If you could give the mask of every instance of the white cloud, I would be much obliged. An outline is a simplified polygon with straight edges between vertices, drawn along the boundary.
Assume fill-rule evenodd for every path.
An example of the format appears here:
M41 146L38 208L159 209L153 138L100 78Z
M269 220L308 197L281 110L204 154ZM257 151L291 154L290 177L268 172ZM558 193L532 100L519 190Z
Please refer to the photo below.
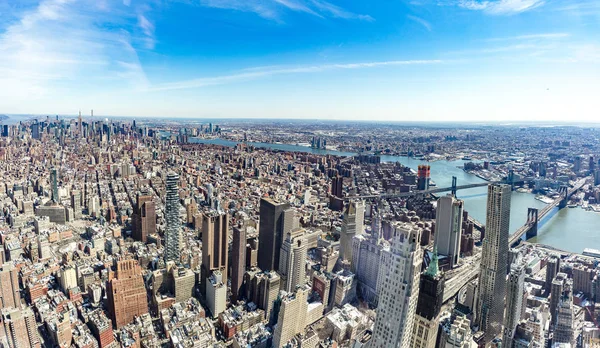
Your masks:
M334 70L352 69L371 68L389 66L426 65L440 64L444 62L440 60L399 60L395 61L386 61L334 64L313 65L305 66L273 66L249 68L237 73L212 77L205 77L182 81L168 83L151 87L150 90L157 91L198 88L215 85L220 85L256 79L269 76L289 74L312 73Z
M154 49L155 45L155 40L154 36L155 26L145 15L140 13L138 16L138 25L141 29L145 36L144 38L146 49Z
M329 2L322 0L200 0L199 3L203 6L223 9L227 9L254 13L264 18L281 22L281 18L285 11L289 11L306 13L321 18L329 17L353 20L358 20L373 21L372 16L353 13Z
M432 26L429 22L422 18L415 16L411 15L407 15L407 18L423 26L426 30L431 32L432 30Z
M459 0L458 5L466 9L483 11L486 13L496 15L507 15L521 13L538 7L544 4L546 0Z
M501 41L524 40L545 40L560 39L569 37L571 35L568 33L541 33L537 34L527 34L508 37L504 37L490 38L484 41Z
M130 50L130 38L125 31L108 31L95 24L106 24L98 19L93 11L95 2L91 1L81 4L71 0L45 0L36 6L16 15L18 19L8 26L0 35L0 107L5 107L7 103L14 103L34 100L38 98L68 97L70 91L105 80L110 75L128 74L127 79L119 80L120 85L133 84L137 86L146 80L135 51ZM118 62L124 62L129 65L123 65Z

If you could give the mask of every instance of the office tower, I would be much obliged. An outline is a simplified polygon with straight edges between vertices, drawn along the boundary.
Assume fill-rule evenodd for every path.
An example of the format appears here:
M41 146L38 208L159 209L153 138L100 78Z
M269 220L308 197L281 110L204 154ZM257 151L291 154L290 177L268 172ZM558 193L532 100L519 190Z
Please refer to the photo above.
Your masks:
M71 193L71 206L73 210L75 220L76 219L80 219L82 211L81 206L81 192L78 190L73 190Z
M54 203L59 203L58 184L58 173L56 168L52 168L50 174L50 178L52 191L51 193L52 197L51 198Z
M196 276L194 272L188 268L173 265L170 270L170 277L173 283L172 284L173 294L175 298L175 302L183 302L194 296L194 291L196 283Z
M594 172L594 185L600 185L600 169L596 169Z
M246 267L246 225L240 224L233 228L232 254L231 277L231 302L234 303L242 297L243 290L242 288L244 275Z
M222 274L219 270L215 270L207 280L206 285L206 301L213 318L215 318L226 309L227 291L227 287L222 276Z
M80 137L82 137L84 136L83 131L83 127L82 120L81 111L79 111L78 122L78 132Z
M589 157L589 173L592 174L594 173L595 167L595 162L594 157L593 155Z
M513 340L517 327L520 322L523 309L523 296L524 290L525 270L523 265L515 264L511 269L508 279L506 301L506 308L504 322L504 329L502 342L504 347L513 347Z
M364 228L364 212L365 206L363 201L350 201L344 212L340 237L340 259L344 261L352 261L352 245L354 236L363 234Z
M430 166L428 165L420 165L418 166L417 179L417 190L425 190L429 189L430 175Z
M353 238L353 248L351 268L355 274L358 282L358 290L361 294L363 299L376 304L378 295L376 290L377 286L378 272L380 265L381 254L385 247L374 236L358 235Z
M287 232L285 239L282 245L280 253L279 274L281 275L282 289L288 292L294 291L297 286L302 285L305 281L306 272L307 246L308 243L303 229L299 229L293 231Z
M271 324L275 324L277 318L270 318L274 307L274 303L278 296L281 282L280 277L275 271L265 272L261 272L259 268L254 271L247 271L244 276L246 285L246 294L247 300L253 302L261 309L265 310L265 319L269 320Z
M420 244L421 230L412 224L395 222L393 225L395 237L391 240L391 250L382 252L377 288L379 295L376 320L374 325L372 343L371 348L386 348L390 347L403 348L410 348L412 330L418 301L419 287L419 279L423 254Z
M32 139L39 139L41 138L40 133L41 135L41 129L40 131L41 126L40 123L37 122L31 125L31 127Z
M19 284L19 280L18 269L15 268L12 263L4 263L0 270L0 286L1 304L1 308L6 308L10 307L19 308L21 303L20 299Z
M259 242L258 257L258 267L264 271L277 270L279 265L279 256L284 234L284 216L283 212L290 207L288 203L281 202L270 198L262 198L260 202Z
M435 231L435 240L434 244L440 254L448 257L450 267L453 268L458 264L460 256L460 249L463 215L463 209L464 201L455 199L452 195L448 195L438 198L437 205Z
M155 205L153 201L153 197L150 195L140 195L137 196L137 201L135 211L133 218L134 227L133 230L133 239L146 243L148 236L156 233L156 216Z
M558 306L562 295L564 290L565 283L568 277L566 273L559 272L557 274L552 282L551 291L550 303L549 308L551 318L551 322L550 326L553 327L556 323Z
M572 292L571 293L570 284L566 284L565 289L560 296L559 302L556 314L556 319L554 329L553 344L559 343L568 344L575 347L574 326L574 318Z
M284 346L296 335L304 331L306 324L306 316L308 308L308 303L307 301L310 288L306 287L300 287L294 292L285 294L281 300L281 304L278 317L277 324L273 337L273 347L280 348Z
M201 289L205 288L202 292L207 288L206 279L215 271L220 271L220 275L223 283L227 284L228 256L228 242L229 216L225 213L214 211L203 214L202 241Z
M125 260L117 262L117 268L115 277L108 282L106 290L109 310L111 314L114 326L119 329L132 321L137 316L148 313L148 306L145 286L141 269L136 260Z
M506 278L510 216L510 207L511 189L510 185L493 184L488 186L486 224L486 232L483 242L479 281L479 295L476 318L480 329L485 332L484 337L485 343L489 342L501 333L504 315L504 299L506 287Z
M437 253L434 249L434 254L426 271L420 277L420 282L418 300L412 333L412 340L411 347L416 348L435 348L439 325L438 318L443 302L443 294L445 283L445 277L439 270Z
M547 261L546 267L545 290L547 294L551 291L552 283L555 277L560 271L560 257L556 255L550 255Z
M588 298L592 298L592 279L595 272L591 269L584 265L580 264L574 264L572 271L572 289L573 293L577 293L581 292Z
M574 160L573 171L574 172L577 174L578 173L581 171L582 161L583 163L583 158L580 156L576 156Z
M35 315L32 309L28 308L22 310L14 308L5 308L1 310L2 316L2 326L0 334L0 346L5 346L9 348L20 348L22 347L41 348L41 342L38 333Z
M164 256L165 262L172 261L179 263L180 261L180 227L181 223L179 213L179 196L178 187L179 175L173 172L167 173L166 184L166 192L165 215L166 223L165 236L166 242Z

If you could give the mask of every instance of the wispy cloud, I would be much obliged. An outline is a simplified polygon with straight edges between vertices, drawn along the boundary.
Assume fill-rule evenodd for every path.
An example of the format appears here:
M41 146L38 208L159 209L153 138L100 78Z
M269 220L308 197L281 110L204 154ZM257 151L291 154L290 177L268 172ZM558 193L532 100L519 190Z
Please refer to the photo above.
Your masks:
M219 85L251 80L263 77L288 74L314 73L335 70L371 68L390 66L427 65L441 64L445 62L441 60L396 60L392 61L362 62L357 63L329 64L302 66L274 66L250 68L232 74L209 77L205 77L182 81L168 83L151 87L150 90L155 91L186 89L199 88L208 86Z
M458 5L461 7L472 10L482 11L489 14L496 15L509 15L523 12L534 9L544 4L546 0L459 0Z
M489 38L484 41L494 42L495 41L502 41L525 40L544 40L561 39L569 37L571 35L568 33L540 33L536 34L529 34L506 37Z
M411 15L407 15L407 18L423 26L426 30L431 32L432 30L432 26L429 22L422 18L415 16Z
M131 47L131 37L124 30L107 30L104 22L96 17L96 11L104 11L95 1L85 1L81 4L72 0L44 0L36 6L16 14L17 20L8 25L5 31L0 34L0 93L4 102L13 102L47 96L71 89L79 84L97 83L104 80L109 76L127 75L127 79L118 80L121 85L126 85L131 82L138 86L143 84L146 80L135 50Z
M354 13L332 3L322 0L200 0L200 5L214 8L234 10L254 13L263 18L281 22L281 18L286 11L306 13L321 18L331 17L352 20L358 20L371 21L375 19L368 15Z
M144 34L144 39L146 48L150 49L154 49L155 45L155 39L154 34L155 28L154 24L143 14L141 12L138 16L138 24L140 28Z

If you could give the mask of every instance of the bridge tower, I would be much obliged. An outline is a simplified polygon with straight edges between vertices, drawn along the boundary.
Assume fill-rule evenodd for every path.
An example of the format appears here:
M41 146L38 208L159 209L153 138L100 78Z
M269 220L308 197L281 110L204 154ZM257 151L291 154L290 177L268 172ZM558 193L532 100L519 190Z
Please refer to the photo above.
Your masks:
M538 228L538 214L539 212L537 208L528 208L527 220L527 224L530 225L530 226L526 233L526 240L527 240L536 236L537 236Z
M455 176L453 176L452 179L451 194L455 197L456 197L457 187L457 177Z
M514 174L514 170L510 168L507 179L507 184L510 184L511 186L511 190L515 191L514 190L514 179L515 181Z
M562 198L559 204L559 209L565 208L567 206L568 200L568 187L564 185L560 187L558 191Z

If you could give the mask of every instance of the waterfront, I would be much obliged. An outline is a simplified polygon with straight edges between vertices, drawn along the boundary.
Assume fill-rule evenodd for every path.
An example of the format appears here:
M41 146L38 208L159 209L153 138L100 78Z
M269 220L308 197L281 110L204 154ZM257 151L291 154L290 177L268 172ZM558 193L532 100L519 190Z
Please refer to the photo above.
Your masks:
M585 247L600 249L600 235L596 226L600 226L600 214L584 210L580 208L566 208L561 210L542 224L538 237L529 241L544 244L567 251L581 253ZM452 176L456 176L458 185L484 182L484 180L472 174L467 173L460 168L465 162L461 160L451 161L440 160L426 163L431 166L431 177L438 187L444 187L451 186ZM510 229L512 233L525 223L527 218L527 208L543 208L546 204L536 199L534 194L513 191L511 198L511 214ZM481 187L457 191L457 197L465 201L465 208L469 214L482 223L485 223L486 213L487 187ZM288 144L248 143L248 145L285 151L292 151L343 156L351 156L355 153L326 150ZM407 157L382 155L382 161L389 162L398 162L416 170L418 165L425 163L421 160ZM210 139L192 138L189 142L212 144L233 147L237 142L220 139Z

